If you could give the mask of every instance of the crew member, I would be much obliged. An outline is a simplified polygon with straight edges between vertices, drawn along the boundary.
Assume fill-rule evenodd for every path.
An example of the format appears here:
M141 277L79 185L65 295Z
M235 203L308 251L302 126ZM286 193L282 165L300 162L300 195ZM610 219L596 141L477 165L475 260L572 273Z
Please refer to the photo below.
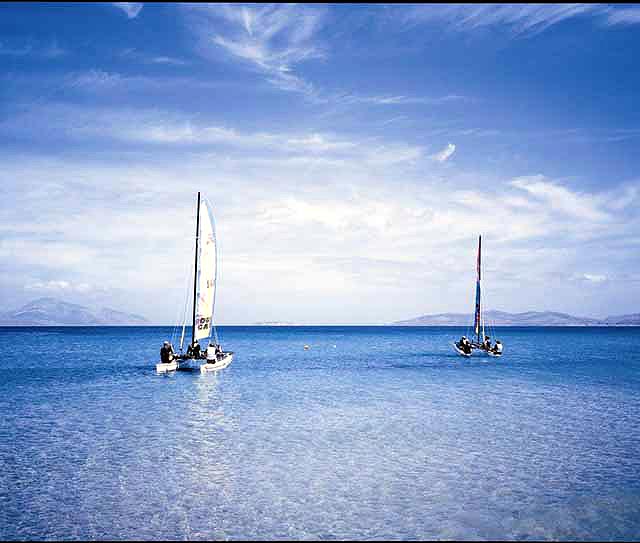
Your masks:
M169 341L164 341L162 348L160 350L160 357L162 363L170 363L172 360L173 362L174 354L173 348Z
M199 344L197 339L195 339L193 343L189 346L187 352L187 356L193 358L197 359L201 357L201 348Z

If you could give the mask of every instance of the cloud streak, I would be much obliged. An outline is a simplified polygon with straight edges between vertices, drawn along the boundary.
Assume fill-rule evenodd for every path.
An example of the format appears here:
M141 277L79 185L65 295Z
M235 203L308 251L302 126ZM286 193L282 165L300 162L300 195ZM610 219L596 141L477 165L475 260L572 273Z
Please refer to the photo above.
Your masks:
M459 5L415 6L410 9L401 11L398 15L406 24L412 25L426 23L445 23L450 30L469 32L484 28L497 27L504 27L513 37L522 37L533 36L565 21L587 16L596 17L611 16L609 10L606 6L595 4L482 4L480 5Z
M33 57L47 59L56 59L66 55L67 51L59 46L57 40L52 40L48 42L38 41L31 39L26 40L10 40L0 41L0 56L21 57Z
M317 41L317 34L323 22L325 9L317 6L287 5L241 6L210 5L187 7L190 25L199 37L203 53L209 56L217 54L222 49L229 57L263 74L266 80L280 89L312 95L315 87L294 72L296 65L310 59L323 58L325 54L323 48Z
M126 14L127 18L132 19L137 17L141 11L144 5L143 3L125 2L117 2L112 4L113 6L121 10Z
M456 149L455 144L449 143L444 149L430 157L435 160L442 163L448 160L454 153Z
M612 8L609 11L607 17L607 24L611 26L618 25L629 25L640 24L640 7L634 6L636 7L621 7L616 9Z
M542 176L519 177L510 182L512 186L527 192L531 196L549 206L549 208L565 214L569 217L597 222L607 221L611 218L609 214L603 210L601 198L596 196L571 192L566 188L548 180Z

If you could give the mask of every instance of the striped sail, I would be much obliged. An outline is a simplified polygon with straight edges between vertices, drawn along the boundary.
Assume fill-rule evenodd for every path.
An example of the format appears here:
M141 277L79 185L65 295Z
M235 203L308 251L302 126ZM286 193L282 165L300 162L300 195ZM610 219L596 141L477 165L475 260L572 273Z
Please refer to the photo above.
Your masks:
M477 273L476 296L474 328L475 334L479 342L481 322L481 236L479 236L479 241L477 261Z
M194 339L210 338L212 332L217 272L217 247L215 231L215 224L211 208L207 200L203 199L200 204L200 222L197 282L197 302L195 314L195 324Z

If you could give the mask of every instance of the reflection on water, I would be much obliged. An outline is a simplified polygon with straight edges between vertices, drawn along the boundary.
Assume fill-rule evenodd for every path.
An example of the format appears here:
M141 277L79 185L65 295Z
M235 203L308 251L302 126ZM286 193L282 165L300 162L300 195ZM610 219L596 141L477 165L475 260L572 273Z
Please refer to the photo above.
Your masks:
M160 328L45 329L41 332L0 329L0 346L11 355L0 360L0 536L8 538L106 539L110 538L229 539L441 538L454 539L638 539L640 532L640 351L633 340L636 330L509 330L500 332L510 351L501 359L456 357L449 347L457 329L281 328L223 328L224 341L238 353L230 367L220 373L155 374L158 347L168 331ZM45 344L52 355L45 358L38 355ZM615 346L629 345L623 354Z

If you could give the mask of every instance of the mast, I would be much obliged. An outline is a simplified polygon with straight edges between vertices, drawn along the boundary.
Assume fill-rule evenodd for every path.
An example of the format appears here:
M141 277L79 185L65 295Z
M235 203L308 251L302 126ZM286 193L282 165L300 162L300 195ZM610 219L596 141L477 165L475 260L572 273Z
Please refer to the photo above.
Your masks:
M476 335L476 341L479 345L480 343L481 311L481 234L479 237L478 251L477 262L477 274L476 295L475 318L474 326Z
M193 344L195 340L196 322L197 290L198 264L199 233L200 207L200 191L197 194L197 206L196 225L195 248L194 278L193 295L193 303L192 326L192 337L191 344Z

